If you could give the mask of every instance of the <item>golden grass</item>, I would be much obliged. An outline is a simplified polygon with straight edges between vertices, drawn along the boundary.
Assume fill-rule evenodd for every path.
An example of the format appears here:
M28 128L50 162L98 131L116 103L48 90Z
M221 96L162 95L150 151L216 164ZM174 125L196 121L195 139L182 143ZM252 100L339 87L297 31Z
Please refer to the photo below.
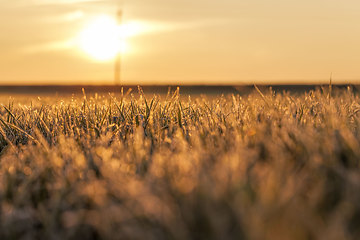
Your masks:
M331 99L321 90L295 95L287 93L255 92L247 96L229 96L210 99L202 97L184 100L177 91L163 99L157 96L147 100L140 88L138 97L130 95L88 96L77 98L14 99L0 109L0 239L277 239L360 239L360 115L360 98L351 91L332 90Z

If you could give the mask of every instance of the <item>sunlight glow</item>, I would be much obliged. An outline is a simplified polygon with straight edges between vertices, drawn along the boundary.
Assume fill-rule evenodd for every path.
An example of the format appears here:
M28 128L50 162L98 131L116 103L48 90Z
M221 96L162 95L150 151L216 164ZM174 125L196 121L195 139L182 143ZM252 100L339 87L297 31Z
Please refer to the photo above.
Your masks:
M120 27L117 23L115 19L108 16L101 16L96 18L91 22L88 25L80 34L80 46L84 52L96 60L103 61L109 60L115 58L117 54L121 51L125 51L127 49L122 49L121 44L122 46L123 37L121 34Z
M162 30L159 26L147 22L135 21L125 22L120 25L115 18L108 15L99 15L91 20L80 33L77 38L77 46L85 53L93 59L97 61L106 61L113 60L119 53L126 54L131 50L129 44L129 39L136 36Z

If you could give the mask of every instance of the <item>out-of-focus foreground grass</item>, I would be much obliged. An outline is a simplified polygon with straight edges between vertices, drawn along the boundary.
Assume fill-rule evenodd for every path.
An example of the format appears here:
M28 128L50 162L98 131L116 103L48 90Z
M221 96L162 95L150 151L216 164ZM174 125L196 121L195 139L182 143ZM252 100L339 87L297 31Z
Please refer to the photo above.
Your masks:
M177 92L162 99L158 97L146 98L141 91L137 97L130 95L85 96L81 98L50 98L46 101L39 99L14 99L0 108L0 239L275 239L360 239L360 98L349 90L334 91L330 94L320 90L297 95L255 92L247 96L230 96L214 98L182 99Z

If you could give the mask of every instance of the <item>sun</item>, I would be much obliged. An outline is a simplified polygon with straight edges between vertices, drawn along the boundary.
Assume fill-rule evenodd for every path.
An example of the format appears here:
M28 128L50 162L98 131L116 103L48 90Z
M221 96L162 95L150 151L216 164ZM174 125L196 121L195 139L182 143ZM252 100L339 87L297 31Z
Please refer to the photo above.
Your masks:
M98 61L105 61L113 59L121 52L124 52L126 49L124 36L123 35L121 26L117 23L116 19L106 15L102 15L95 18L91 21L89 23L81 32L79 36L79 44L81 49L88 55L94 59Z

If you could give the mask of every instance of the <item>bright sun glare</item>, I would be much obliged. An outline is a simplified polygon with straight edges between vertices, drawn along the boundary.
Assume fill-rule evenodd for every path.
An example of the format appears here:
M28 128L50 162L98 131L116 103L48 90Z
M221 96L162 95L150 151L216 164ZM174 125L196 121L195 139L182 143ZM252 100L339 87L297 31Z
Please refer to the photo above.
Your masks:
M126 52L127 48L125 43L125 39L127 36L129 31L135 30L125 26L120 26L115 19L109 16L104 15L97 17L90 22L80 34L79 39L79 43L82 50L94 59L100 61L105 61L113 59L117 56L118 53L122 53Z

